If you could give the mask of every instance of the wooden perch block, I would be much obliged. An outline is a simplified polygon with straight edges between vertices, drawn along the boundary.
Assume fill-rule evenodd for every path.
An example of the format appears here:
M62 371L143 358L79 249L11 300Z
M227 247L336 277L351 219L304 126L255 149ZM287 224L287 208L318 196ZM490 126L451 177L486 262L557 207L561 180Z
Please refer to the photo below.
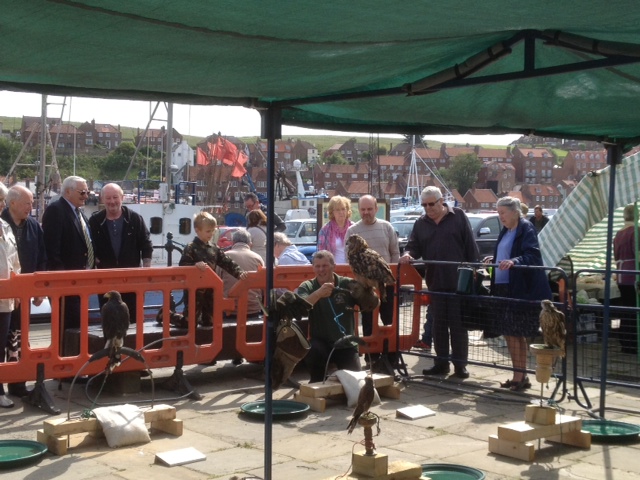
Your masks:
M82 434L88 434L94 436L101 436L102 432L102 427L96 418L78 419L67 420L66 418L45 420L43 423L43 429L37 431L37 441L46 445L53 454L60 455L65 455L70 447L69 440L69 435ZM183 425L182 420L176 419L176 412L175 408L167 405L157 405L152 408L144 411L145 423L151 424L151 428L165 432L175 436L181 436L183 432Z

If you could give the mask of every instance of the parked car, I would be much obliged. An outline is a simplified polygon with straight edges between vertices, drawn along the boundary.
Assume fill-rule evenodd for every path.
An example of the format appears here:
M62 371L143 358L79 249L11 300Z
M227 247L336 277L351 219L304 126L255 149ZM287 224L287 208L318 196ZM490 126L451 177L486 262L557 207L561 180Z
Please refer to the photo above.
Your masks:
M305 245L317 245L317 223L316 219L300 219L296 220L285 221L286 229L284 232L294 245L298 246Z
M391 223L395 230L398 236L398 240L400 252L401 256L402 255L407 244L409 236L418 217L416 217L411 219L392 222Z
M497 242L498 237L502 227L497 213L468 213L467 216L470 222L480 254L480 260L487 256L492 256Z

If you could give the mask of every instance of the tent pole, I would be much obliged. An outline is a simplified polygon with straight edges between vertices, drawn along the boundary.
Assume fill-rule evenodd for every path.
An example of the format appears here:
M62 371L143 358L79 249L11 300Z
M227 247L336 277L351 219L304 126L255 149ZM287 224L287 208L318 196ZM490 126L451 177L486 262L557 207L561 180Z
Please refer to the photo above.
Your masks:
M608 344L610 328L610 293L611 281L613 238L613 230L615 201L616 166L621 163L622 157L622 146L619 144L605 144L607 152L607 162L610 166L610 179L608 205L608 216L607 239L605 271L604 287L603 316L602 348L601 361L599 415L601 418L605 418L606 390L608 355Z
M267 156L267 240L266 249L267 253L266 260L266 308L269 313L267 320L265 354L265 418L264 441L264 480L272 480L272 437L273 415L272 383L271 378L272 359L275 341L275 330L279 319L271 303L271 292L273 291L274 243L275 187L275 140L281 136L281 109L271 106L267 110L261 111L262 129L261 136L267 140L268 149Z

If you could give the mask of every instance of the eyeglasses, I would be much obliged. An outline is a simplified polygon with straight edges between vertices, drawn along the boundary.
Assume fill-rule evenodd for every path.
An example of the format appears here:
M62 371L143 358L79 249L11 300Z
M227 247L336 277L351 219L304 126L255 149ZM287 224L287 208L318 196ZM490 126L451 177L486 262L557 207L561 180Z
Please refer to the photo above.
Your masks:
M88 190L77 190L78 193L82 196L88 195Z
M441 199L439 199L434 202L429 202L421 203L421 206L426 208L427 207L432 207L436 205Z

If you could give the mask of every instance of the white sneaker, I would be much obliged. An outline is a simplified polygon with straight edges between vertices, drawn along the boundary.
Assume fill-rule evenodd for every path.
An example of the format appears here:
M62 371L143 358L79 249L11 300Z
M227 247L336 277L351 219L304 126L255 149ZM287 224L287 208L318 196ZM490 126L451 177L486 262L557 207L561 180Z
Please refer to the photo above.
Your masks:
M11 400L5 395L1 395L0 398L0 407L5 408L10 408L14 407L14 402Z

